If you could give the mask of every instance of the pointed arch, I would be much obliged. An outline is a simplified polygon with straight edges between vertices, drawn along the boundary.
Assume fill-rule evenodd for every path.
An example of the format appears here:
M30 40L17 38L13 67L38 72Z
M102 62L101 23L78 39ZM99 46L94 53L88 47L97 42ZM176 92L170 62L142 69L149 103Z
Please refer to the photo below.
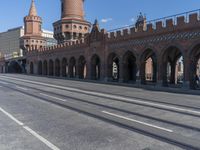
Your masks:
M61 60L57 59L55 61L55 76L59 77L60 75L60 61Z
M68 71L68 67L67 60L68 59L64 58L62 60L62 77L67 77Z
M178 48L174 46L171 46L166 49L161 57L162 59L162 68L161 66L162 71L163 85L166 86L172 85L176 85L182 82L182 81L184 77L183 71L184 69L184 64L183 66L182 70L181 68L182 75L178 75L178 71L177 71L179 63L183 61L184 57L181 50Z
M141 79L142 84L147 84L149 82L157 82L157 57L155 52L151 49L146 49L142 54L140 59L141 65L140 69Z
M108 79L114 81L118 81L119 79L120 72L119 67L119 61L120 63L119 57L114 53L112 53L108 55L107 68L107 72L108 70L107 75Z
M43 70L42 65L42 61L39 61L38 64L38 75L42 75L42 68Z
M71 57L69 63L69 77L71 78L75 78L76 76L76 59L73 57Z
M34 74L34 66L33 62L30 62L30 74Z
M50 59L49 62L49 76L54 76L54 63L52 59Z
M86 64L86 60L84 56L80 56L78 62L78 75L80 79L85 79L86 78L87 70Z
M200 87L200 82L199 84L197 80L198 76L200 79L200 44L196 44L198 45L195 45L192 49L189 54L190 61L189 64L190 62L189 66L190 66L189 70L190 74L189 72L190 88L193 89L199 89Z
M43 65L43 75L48 75L48 65L47 60L44 60Z
M138 69L136 62L136 56L130 51L128 51L124 54L123 59L123 78L124 82L136 82Z
M101 62L100 57L96 54L94 54L91 59L91 79L95 80L99 80L100 78L101 66Z

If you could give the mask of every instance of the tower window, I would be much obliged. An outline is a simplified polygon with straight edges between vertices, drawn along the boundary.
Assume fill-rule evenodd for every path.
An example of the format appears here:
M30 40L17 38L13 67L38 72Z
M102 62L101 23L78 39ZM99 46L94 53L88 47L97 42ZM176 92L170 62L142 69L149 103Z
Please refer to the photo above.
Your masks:
M77 27L76 25L73 26L75 30Z

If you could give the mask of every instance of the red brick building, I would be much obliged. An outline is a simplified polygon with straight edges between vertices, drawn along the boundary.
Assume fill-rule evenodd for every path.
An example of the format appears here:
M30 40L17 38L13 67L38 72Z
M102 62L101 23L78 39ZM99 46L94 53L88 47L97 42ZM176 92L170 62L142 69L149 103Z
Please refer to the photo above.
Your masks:
M195 88L195 77L197 70L197 63L200 57L200 14L195 12L190 14L171 18L149 22L147 22L145 18L139 20L139 22L136 26L122 29L112 32L108 32L104 29L101 30L96 20L90 31L91 24L84 20L84 12L83 6L84 0L61 0L61 19L53 24L54 26L54 35L58 42L58 45L51 47L44 47L39 43L44 41L41 38L39 30L34 30L35 26L41 26L41 19L35 14L25 17L25 25L27 29L30 29L22 40L22 46L27 54L27 73L48 76L52 76L93 80L124 82L132 84L136 83L162 85L164 86L177 85L177 64L179 59L183 57L183 64L184 68L183 77L183 83L179 86ZM39 41L38 45L34 40ZM27 22L31 19L31 24Z

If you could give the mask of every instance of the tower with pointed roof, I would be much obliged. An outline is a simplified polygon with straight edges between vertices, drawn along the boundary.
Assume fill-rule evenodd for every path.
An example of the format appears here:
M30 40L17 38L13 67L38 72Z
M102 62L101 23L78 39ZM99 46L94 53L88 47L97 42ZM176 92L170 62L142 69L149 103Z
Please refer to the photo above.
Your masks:
M37 15L37 11L36 9L35 2L36 1L32 0L31 5L28 16L24 17L24 36L21 38L20 43L22 49L27 49L25 50L32 49L38 49L43 47L46 46L46 42L44 38L42 36L42 18Z
M61 19L53 24L54 28L54 36L58 43L63 43L67 41L71 41L84 38L84 35L88 33L89 33L91 25L89 22L84 19L84 0L61 0Z

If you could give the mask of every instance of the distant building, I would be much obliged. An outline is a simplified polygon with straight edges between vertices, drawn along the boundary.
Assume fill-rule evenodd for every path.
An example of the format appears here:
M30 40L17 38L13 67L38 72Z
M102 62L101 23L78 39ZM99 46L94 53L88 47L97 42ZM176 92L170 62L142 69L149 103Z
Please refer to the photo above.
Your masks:
M16 27L18 28L9 29L8 31L0 33L0 58L5 57L5 59L10 59L18 57L22 57L23 56L23 52L21 48L20 47L20 43L19 39L23 36L24 36L24 27ZM57 42L53 37L53 32L45 30L42 30L42 36L45 38L46 42L46 46L51 46L57 44Z

